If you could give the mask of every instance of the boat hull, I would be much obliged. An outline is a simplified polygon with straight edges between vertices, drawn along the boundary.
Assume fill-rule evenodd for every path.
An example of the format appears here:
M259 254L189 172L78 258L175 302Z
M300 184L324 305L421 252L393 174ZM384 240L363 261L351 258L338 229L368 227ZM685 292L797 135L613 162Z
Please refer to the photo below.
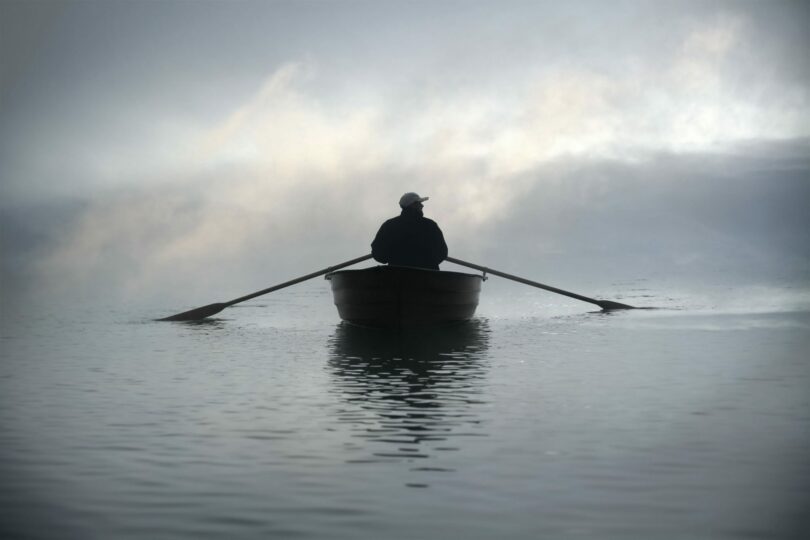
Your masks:
M431 325L469 320L475 314L481 289L482 275L394 266L379 266L361 270L345 270L333 272L326 276L330 281L335 303L340 317L344 320L357 325L387 327Z

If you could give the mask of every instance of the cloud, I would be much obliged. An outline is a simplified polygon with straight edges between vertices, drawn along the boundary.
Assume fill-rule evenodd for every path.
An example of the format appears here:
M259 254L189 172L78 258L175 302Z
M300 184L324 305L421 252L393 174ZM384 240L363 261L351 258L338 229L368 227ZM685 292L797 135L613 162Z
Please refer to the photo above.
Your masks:
M384 139L378 138L378 111L369 106L331 107L308 95L300 88L313 74L314 68L311 64L289 63L270 75L253 97L202 136L203 141L199 152L201 164L208 167L224 163L249 167L272 177L272 189L282 189L301 182L305 178L327 178L339 180L349 174L379 167L390 151Z
M421 7L380 7L365 14L376 24L362 31L351 25L351 12L333 13L343 35L304 24L306 17L290 7L290 22L302 26L299 40L288 39L296 32L286 27L281 43L255 20L235 23L245 12L207 7L175 29L170 21L181 14L169 6L95 8L121 26L111 46L109 33L86 12L69 9L57 22L85 27L55 27L29 69L37 78L21 80L19 95L0 120L0 172L10 197L44 198L189 175L216 156L220 163L259 162L273 157L278 170L320 163L331 173L343 163L397 161L419 167L425 153L451 173L490 167L490 176L513 175L562 154L619 157L640 147L646 150L696 151L742 138L794 138L808 135L810 105L806 64L789 55L807 40L789 25L800 17L786 5L766 10L733 3L650 9L632 3L615 6L607 13L584 4L561 9L526 5L513 11L479 5L462 13L444 3L428 18ZM228 33L225 22L241 29L238 36ZM274 26L280 13L270 9ZM9 42L9 51L25 45Z
M330 85L340 79L339 66L327 66L317 56L276 66L252 92L216 118L150 117L155 130L94 145L81 138L65 143L40 179L60 174L67 178L64 191L85 202L37 242L39 247L14 263L17 274L35 275L39 283L62 284L66 290L106 290L125 296L205 293L223 282L232 284L224 293L243 294L246 282L258 287L366 252L378 224L395 212L400 193L415 190L431 197L427 212L440 222L456 255L511 257L521 254L536 265L548 261L570 268L592 254L613 265L630 256L651 259L650 267L699 268L716 262L715 252L771 272L775 266L762 262L772 250L777 261L802 265L806 252L788 258L797 228L807 224L794 216L783 226L774 218L807 190L796 178L807 172L807 165L784 140L803 141L809 134L807 90L798 83L779 88L765 81L740 86L738 66L751 55L750 41L759 29L747 15L719 13L687 24L667 53L617 59L606 69L597 62L558 62L496 84L451 84L459 79L436 73L438 83L422 85L409 96L375 87L363 94L330 93ZM775 185L740 165L750 156L738 150L741 140L751 140L752 168L791 162L798 172L775 171ZM759 211L746 192L770 197L763 235L747 224ZM744 187L737 211L721 204L742 178ZM71 153L72 144L84 147L83 153ZM769 233L781 239L771 244Z

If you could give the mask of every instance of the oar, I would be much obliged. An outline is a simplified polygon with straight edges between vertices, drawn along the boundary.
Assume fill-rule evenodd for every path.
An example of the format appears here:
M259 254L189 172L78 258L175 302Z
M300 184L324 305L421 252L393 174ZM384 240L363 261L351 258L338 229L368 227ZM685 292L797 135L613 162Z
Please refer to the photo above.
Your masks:
M369 254L296 278L291 280L235 299L227 302L211 304L163 318L157 320L164 321L191 321L200 320L220 312L224 309L238 303L281 289L328 273L338 269L343 268L369 259L373 256Z
M488 273L535 287L597 305L606 311L624 309L636 309L635 307L620 303L611 301L593 299L574 293L546 285L533 281L468 262L451 257L445 257L447 261Z

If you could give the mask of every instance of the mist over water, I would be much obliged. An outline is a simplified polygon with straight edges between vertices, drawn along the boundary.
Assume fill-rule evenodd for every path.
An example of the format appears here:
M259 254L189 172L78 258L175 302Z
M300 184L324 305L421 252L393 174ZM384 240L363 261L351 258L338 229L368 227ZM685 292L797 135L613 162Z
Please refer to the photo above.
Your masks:
M441 180L426 188L432 197L424 211L442 227L452 256L568 289L609 290L611 284L645 279L650 287L670 287L678 280L681 288L726 285L730 287L806 286L810 281L806 202L810 197L808 143L804 140L736 149L726 154L651 155L635 165L613 161L559 161L534 169L518 198L511 194L498 203L503 210L468 221L463 217L475 213L475 205L467 207L462 215L450 208L457 195L433 195L443 191ZM4 295L11 299L25 292L29 296L85 302L105 297L132 304L153 304L161 299L200 305L230 299L368 253L374 233L384 219L396 214L397 207L366 188L363 177L347 184L348 201L335 202L327 187L305 188L274 197L266 180L244 181L236 176L229 184L246 185L268 195L257 209L215 200L219 187L202 200L191 192L177 190L169 195L142 190L99 202L3 212L3 235L8 255L2 262ZM493 197L482 191L482 201Z

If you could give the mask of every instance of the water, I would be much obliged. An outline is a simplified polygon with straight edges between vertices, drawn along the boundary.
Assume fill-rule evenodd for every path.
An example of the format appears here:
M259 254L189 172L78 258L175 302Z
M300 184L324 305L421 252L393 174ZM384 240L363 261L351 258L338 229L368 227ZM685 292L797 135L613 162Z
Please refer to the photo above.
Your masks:
M380 333L340 325L324 283L316 282L225 311L219 319L199 324L151 322L150 318L193 307L33 309L18 317L4 316L0 370L0 531L2 538L329 538L344 539L481 538L718 539L731 538L802 538L808 531L810 413L809 312L760 303L750 310L722 296L656 295L629 287L623 301L655 301L669 310L592 314L581 304L544 295L496 288L483 298L476 320L441 332Z

